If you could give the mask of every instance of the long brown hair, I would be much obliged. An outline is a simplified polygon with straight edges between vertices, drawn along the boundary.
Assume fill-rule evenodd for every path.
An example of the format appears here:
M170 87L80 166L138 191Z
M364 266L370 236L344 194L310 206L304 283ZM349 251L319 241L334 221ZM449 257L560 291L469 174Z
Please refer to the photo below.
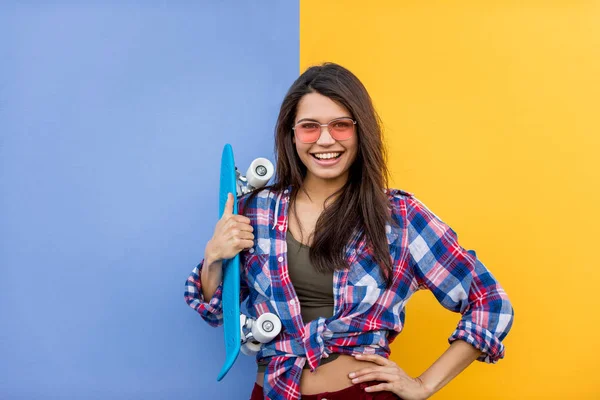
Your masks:
M388 171L386 165L386 154L382 139L381 123L366 89L356 76L342 66L332 63L327 63L309 68L292 84L282 103L275 131L276 175L271 190L280 191L292 185L291 204L293 204L307 172L296 151L293 141L293 127L299 101L306 94L316 92L344 106L357 122L358 146L357 156L350 168L348 182L334 195L339 194L334 200L327 205L317 221L310 250L310 259L316 269L323 272L347 267L345 249L357 232L372 250L375 260L381 267L388 286L391 282L391 261L385 229L386 222L390 220L389 203L384 190L387 186Z

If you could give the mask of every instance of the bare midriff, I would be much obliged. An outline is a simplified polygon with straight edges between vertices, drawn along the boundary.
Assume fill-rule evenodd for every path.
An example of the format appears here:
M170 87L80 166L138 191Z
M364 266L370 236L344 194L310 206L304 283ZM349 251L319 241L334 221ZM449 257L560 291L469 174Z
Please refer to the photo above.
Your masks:
M308 395L341 390L353 385L348 375L363 368L373 365L371 362L356 360L353 356L345 355L340 355L337 359L324 365L320 366L313 372L308 369L303 370L300 382L300 390L301 394ZM256 383L262 387L264 379L264 373L257 373Z

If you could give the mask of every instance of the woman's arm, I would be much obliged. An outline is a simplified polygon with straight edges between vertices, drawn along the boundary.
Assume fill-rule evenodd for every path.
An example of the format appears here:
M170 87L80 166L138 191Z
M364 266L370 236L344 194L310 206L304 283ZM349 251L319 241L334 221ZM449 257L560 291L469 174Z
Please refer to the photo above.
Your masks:
M222 260L217 258L212 251L211 246L211 241L209 241L206 247L205 253L205 257L201 274L202 287L201 288L204 298L212 298L222 281Z
M455 232L415 198L407 200L407 231L409 246L409 259L416 283L420 289L429 289L441 305L447 309L461 314L462 318L448 340L452 343L458 340L464 341L478 349L481 353L477 360L489 363L495 363L504 357L505 348L502 342L512 326L514 315L513 307L506 293L500 284L472 250L467 251L459 243Z
M453 342L447 350L423 373L418 377L425 389L429 397L438 391L453 379L481 355L481 352L461 339Z

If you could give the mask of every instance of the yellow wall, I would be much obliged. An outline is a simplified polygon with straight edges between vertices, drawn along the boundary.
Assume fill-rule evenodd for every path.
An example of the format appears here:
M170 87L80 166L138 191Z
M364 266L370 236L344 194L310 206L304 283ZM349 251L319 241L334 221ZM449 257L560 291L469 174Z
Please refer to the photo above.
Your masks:
M300 68L328 60L347 66L366 84L385 124L394 186L411 191L457 231L464 247L473 248L504 286L515 306L515 325L506 340L507 356L496 365L474 364L437 395L435 399L599 399L600 316L600 276L597 238L600 225L600 169L597 154L600 142L600 2L584 1L456 1L452 5L439 1L335 1L301 0L300 41ZM420 291L407 306L407 327L394 344L392 359L411 374L418 375L443 352L458 317L439 306L430 293Z

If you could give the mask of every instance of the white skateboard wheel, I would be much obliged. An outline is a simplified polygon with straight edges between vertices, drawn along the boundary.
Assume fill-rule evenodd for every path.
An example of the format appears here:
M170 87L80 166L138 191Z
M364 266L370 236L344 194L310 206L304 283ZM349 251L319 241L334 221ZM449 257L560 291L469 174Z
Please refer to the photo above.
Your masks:
M246 326L247 319L246 315L242 314L240 314L240 336L242 339L242 341L245 337L244 329Z
M257 320L253 322L251 330L253 336L255 340L261 343L267 343L274 339L280 332L282 327L280 319L275 314L271 313L265 313L260 316Z
M248 184L254 188L260 188L265 186L274 174L274 166L268 159L264 158L256 158L251 164L247 171L245 176L248 182Z
M242 353L248 356L253 356L260 351L261 344L252 341L248 341L241 346L241 349Z

